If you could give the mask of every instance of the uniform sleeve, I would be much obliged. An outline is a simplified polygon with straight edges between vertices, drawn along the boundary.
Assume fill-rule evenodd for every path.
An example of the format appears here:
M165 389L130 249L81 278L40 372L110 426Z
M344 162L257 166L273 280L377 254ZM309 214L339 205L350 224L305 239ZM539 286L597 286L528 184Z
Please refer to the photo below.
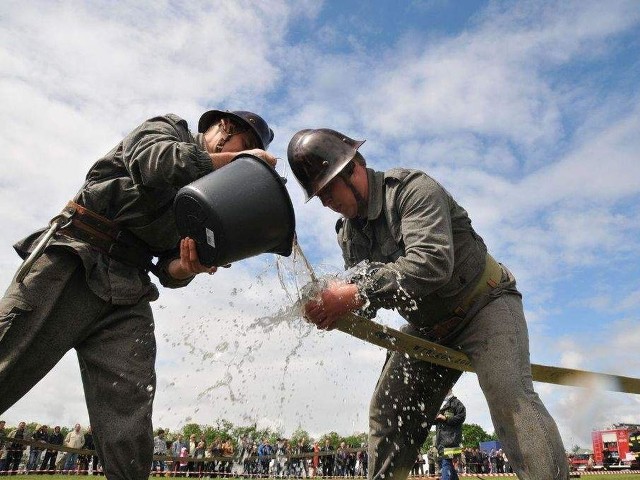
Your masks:
M181 288L187 286L195 277L195 275L183 280L179 280L174 278L169 274L168 269L169 264L175 259L179 258L179 248L175 248L168 252L164 253L160 256L156 265L155 273L163 287L168 288Z
M396 261L384 264L371 264L367 275L358 283L360 291L369 301L372 308L413 308L410 299L428 295L447 283L451 278L454 262L453 234L448 194L439 184L425 174L416 172L408 177L398 189L396 201L401 224L400 228L404 245L404 255L400 256Z
M191 138L184 120L168 116L166 117L156 117L145 122L123 140L123 157L124 163L135 183L146 187L162 189L168 186L178 189L212 171L213 165L207 152L203 151Z

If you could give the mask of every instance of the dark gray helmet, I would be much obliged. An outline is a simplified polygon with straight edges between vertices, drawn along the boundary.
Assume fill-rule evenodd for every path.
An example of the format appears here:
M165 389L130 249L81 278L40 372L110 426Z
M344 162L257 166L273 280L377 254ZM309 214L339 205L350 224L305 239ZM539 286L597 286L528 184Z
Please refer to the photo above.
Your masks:
M198 132L203 133L211 126L223 118L230 118L243 125L249 127L256 136L261 149L266 150L274 137L274 133L269 127L265 120L258 115L248 111L230 111L210 110L201 115L198 125Z
M344 169L354 158L358 149L364 142L352 139L332 129L306 129L298 132L294 135L289 143L287 152L289 164L293 173L305 192L307 202L313 197Z

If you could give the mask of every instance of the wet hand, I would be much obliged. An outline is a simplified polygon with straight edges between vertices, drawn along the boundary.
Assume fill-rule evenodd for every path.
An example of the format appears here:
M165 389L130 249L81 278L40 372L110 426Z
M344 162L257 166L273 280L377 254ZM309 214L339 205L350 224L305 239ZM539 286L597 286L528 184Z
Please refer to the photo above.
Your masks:
M270 166L275 167L277 162L277 158L268 152L264 150L255 148L255 149L247 150L240 153L243 153L255 156L261 159L270 165Z
M185 279L200 273L207 273L212 274L216 272L217 267L208 267L201 264L198 257L195 240L185 236L180 242L180 258L170 263L169 272L172 277L178 279Z
M305 318L322 330L333 330L336 326L336 321L343 315L362 306L363 302L360 298L356 285L342 282L336 282L331 284L321 292L318 299L308 302L305 306Z

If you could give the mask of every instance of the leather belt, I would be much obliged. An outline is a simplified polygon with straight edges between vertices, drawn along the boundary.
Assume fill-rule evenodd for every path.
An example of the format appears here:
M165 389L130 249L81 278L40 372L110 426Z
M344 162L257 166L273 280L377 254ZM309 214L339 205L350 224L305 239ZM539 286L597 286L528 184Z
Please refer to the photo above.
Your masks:
M485 295L495 288L500 282L502 278L502 267L491 255L487 253L485 267L483 273L473 289L467 296L465 296L458 306L453 309L453 316L424 331L424 334L431 339L436 341L445 338L454 331L465 321L465 317L471 307L481 296Z
M152 270L154 266L152 262L153 256L146 245L127 230L120 227L117 223L98 214L77 203L70 201L64 209L63 213L69 215L71 219L70 223L62 228L58 232L68 237L82 241L104 254L127 265L146 270Z

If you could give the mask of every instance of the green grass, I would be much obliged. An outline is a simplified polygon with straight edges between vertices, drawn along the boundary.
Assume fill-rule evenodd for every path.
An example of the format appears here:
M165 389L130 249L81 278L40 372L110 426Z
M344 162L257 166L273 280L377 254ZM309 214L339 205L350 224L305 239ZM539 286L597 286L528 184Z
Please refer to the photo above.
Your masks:
M640 474L605 474L601 475L581 475L580 479L591 480L640 480ZM89 476L67 475L59 475L41 475L33 476L34 479L49 480L80 480L84 478L88 480L105 480L105 476ZM198 479L197 475L190 477L174 477L177 478L183 478ZM21 479L27 478L23 475L19 475L12 478ZM243 477L231 477L232 480L244 480ZM167 477L150 477L150 479L160 480ZM473 477L461 477L461 479L468 478L475 478ZM496 477L484 477L490 479ZM515 477L504 477L507 478L517 478ZM254 479L246 479L249 480L256 480ZM409 477L410 480L413 477Z

